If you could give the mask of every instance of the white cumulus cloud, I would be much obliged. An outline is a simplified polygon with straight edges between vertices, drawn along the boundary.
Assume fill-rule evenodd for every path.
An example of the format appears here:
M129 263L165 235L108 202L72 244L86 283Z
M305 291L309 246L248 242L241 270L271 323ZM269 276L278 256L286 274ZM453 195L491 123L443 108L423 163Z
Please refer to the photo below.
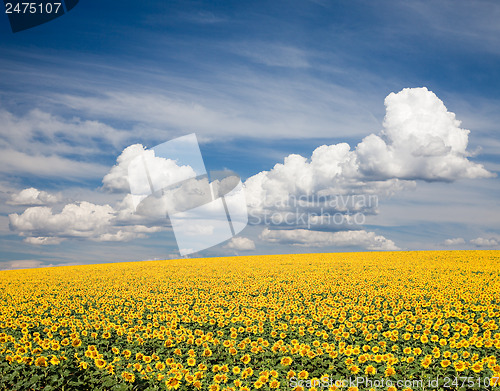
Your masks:
M465 244L465 240L462 238L452 238L450 239L446 239L444 242L445 245L447 246L451 246Z
M486 238L478 237L478 238L470 240L471 243L479 247L491 247L498 246L498 244L499 244L497 240L493 238Z
M58 237L28 237L24 239L24 242L31 244L38 245L55 245L59 244L66 239Z
M469 154L467 150L469 130L460 128L461 121L457 120L454 113L448 111L444 104L435 94L425 88L406 88L396 94L392 93L385 98L386 114L383 124L384 128L379 135L370 134L355 148L360 171L368 177L452 181L462 178L485 178L494 176L481 165L468 160Z
M53 213L52 208L48 207L32 207L25 210L21 215L15 214L10 214L9 216L12 227L21 232L42 232L48 234L39 236L52 236L49 234L66 235L77 237L91 237L103 231L109 226L114 213L113 207L106 205L97 205L84 201L84 202L65 205L60 213Z
M361 247L368 250L400 250L393 241L386 238L373 232L368 232L363 230L355 231L350 231L328 232L308 230L304 229L284 230L272 230L265 228L259 236L262 240L274 243L287 244L306 247L325 247L329 246L340 247L345 247L352 246Z
M223 247L242 251L247 251L254 250L256 247L254 241L248 238L244 237L234 237Z
M385 100L386 112L382 130L377 134L370 134L353 148L347 143L318 146L309 157L292 154L268 171L263 171L247 179L244 188L251 217L260 217L270 213L286 222L287 229L264 229L259 238L264 241L314 247L337 246L355 246L371 250L394 250L399 248L391 240L363 229L364 220L359 223L352 215L377 215L379 199L416 186L416 180L449 182L464 178L486 178L494 176L481 165L471 161L467 150L469 131L460 127L460 123L435 94L425 88L410 88L389 95ZM47 205L59 202L58 196L33 188L25 189L11 196L10 204L31 206L22 213L9 215L10 227L31 244L56 244L68 238L84 238L96 241L126 241L165 229L165 214L172 210L181 211L192 208L211 195L210 187L199 178L194 179L195 173L192 167L178 165L174 160L155 157L154 153L138 143L124 149L114 165L103 178L103 190L130 193L130 163L141 154L149 172L149 180L141 182L145 188L136 211L133 195L127 194L115 206L94 204L86 201L69 203L58 212ZM4 118L29 135L42 126L37 124L43 118L60 127L60 120L46 117L38 111L30 114L35 120L23 123L3 111ZM242 250L250 250L256 247L251 238L232 238L225 247ZM148 197L152 183L171 184L188 178L193 178L154 197ZM497 239L477 238L470 242L478 246L498 246ZM97 135L102 129L100 124L75 122L77 126L91 127ZM463 238L445 240L446 245L465 244ZM193 233L211 230L209 226L192 226ZM58 132L51 133L46 126L43 130L59 144ZM80 166L80 176L89 171L95 172L94 167ZM78 145L83 145L85 140L79 130ZM121 132L113 134L114 142L122 139ZM334 223L337 215L345 218L342 224ZM53 154L55 150L46 150L44 159ZM26 162L30 167L37 166L31 160ZM52 163L64 169L58 160ZM15 144L18 140L13 138L10 143ZM297 213L295 218L290 212Z
M144 177L148 176L154 188L161 189L167 185L182 181L186 179L195 177L196 174L192 167L185 165L180 166L173 160L155 156L154 150L146 150L144 146L140 144L134 144L124 149L117 159L117 164L103 177L103 188L109 191L125 192L129 192L139 178L131 177L130 164L137 157L143 155L143 168L147 167L147 174L144 169Z
M54 213L52 208L44 206L30 207L21 214L14 213L9 215L11 229L26 237L25 242L32 244L40 245L51 244L57 244L68 238L85 238L96 241L128 241L132 239L145 237L147 233L159 232L164 227L148 227L144 225L132 223L128 225L121 225L116 222L116 211L109 205L98 205L84 201L83 202L67 204L59 213Z
M372 134L366 137L353 149L346 143L323 145L315 149L309 159L296 154L287 156L282 163L276 164L270 171L263 171L247 179L245 183L246 195L252 216L258 216L257 221L263 221L262 216L278 217L289 212L307 213L309 217L304 221L315 222L333 221L332 216L344 217L337 220L350 221L352 214L372 215L378 213L378 197L386 197L403 190L416 187L416 180L435 181L453 181L463 178L486 178L494 176L481 165L470 161L467 150L469 130L460 128L460 123L435 94L425 88L410 88L389 95L385 101L387 111L383 129L378 135ZM342 225L336 225L335 230L347 228ZM297 224L297 228L304 228L304 224ZM361 229L359 224L350 229ZM345 200L339 203L339 197Z
M33 205L44 205L57 203L61 200L61 196L58 194L51 194L47 192L38 190L38 189L32 187L24 189L17 193L11 195L11 197L7 204L14 205L22 205L26 206Z

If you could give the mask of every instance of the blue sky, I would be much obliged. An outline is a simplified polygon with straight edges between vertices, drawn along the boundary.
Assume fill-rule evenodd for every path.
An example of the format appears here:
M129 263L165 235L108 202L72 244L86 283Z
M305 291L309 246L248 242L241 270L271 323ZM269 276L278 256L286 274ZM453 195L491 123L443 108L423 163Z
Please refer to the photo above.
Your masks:
M195 254L201 256L398 249L498 249L500 241L499 183L500 111L500 6L494 1L389 2L351 1L225 2L121 1L120 5L82 0L71 12L44 25L13 34L5 14L0 27L0 228L1 268L9 268L170 258L179 256L172 229L155 221L134 222L116 217L124 212L127 192L102 183L126 147L139 143L148 148L185 134L196 132L208 170L229 169L238 172L254 200L267 185L250 178L258 175L284 191L267 190L269 197L323 194L376 194L378 206L364 210L366 221L354 227L324 224L315 227L251 224L233 240ZM391 112L395 123L408 103L416 119L425 116L437 123L452 112L462 124L428 130L410 126L408 138L398 127L388 128L383 118ZM331 146L349 143L350 152L342 157L342 173L334 177L336 146L316 151L317 163L310 164L312 154L319 146ZM460 128L469 130L465 153L458 144L448 145L461 134ZM404 159L415 136L424 150ZM379 135L389 145L387 153L375 151ZM284 169L272 169L290 155L301 155L305 160L290 158ZM386 96L409 88L408 98L399 93L388 106ZM442 152L435 144L432 131L445 140ZM353 158L356 163L355 173L347 171ZM447 108L439 118L439 101ZM313 176L311 187L301 186Z

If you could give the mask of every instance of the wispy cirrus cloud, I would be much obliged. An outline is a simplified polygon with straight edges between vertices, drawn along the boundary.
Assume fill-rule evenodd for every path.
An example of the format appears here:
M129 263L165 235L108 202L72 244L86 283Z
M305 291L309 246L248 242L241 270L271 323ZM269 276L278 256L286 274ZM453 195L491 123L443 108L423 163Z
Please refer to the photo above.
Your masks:
M34 109L24 114L14 114L0 107L0 160L3 175L30 175L44 177L57 177L73 180L81 178L99 178L108 168L96 161L108 156L110 147L115 148L128 137L124 132L115 129L98 121L82 120L78 118L65 119L51 114L38 109Z
M265 42L239 42L238 44L228 45L228 49L239 55L244 57L256 63L272 67L295 68L308 68L310 65L308 61L306 51L299 49L299 48L282 44Z
M34 155L13 150L0 150L0 165L2 165L4 175L18 175L42 177L51 177L61 179L73 180L84 179L95 179L100 177L106 172L108 167L99 163L84 162L56 155L48 155L36 154Z
M493 1L482 1L480 7L465 0L454 1L448 0L442 1L438 6L434 6L424 1L419 0L411 2L402 3L402 6L407 7L425 23L427 28L425 32L426 35L437 37L448 42L453 41L457 42L462 48L466 47L472 51L482 51L492 53L499 54L499 44L500 28L496 22L500 14L500 7L498 3Z

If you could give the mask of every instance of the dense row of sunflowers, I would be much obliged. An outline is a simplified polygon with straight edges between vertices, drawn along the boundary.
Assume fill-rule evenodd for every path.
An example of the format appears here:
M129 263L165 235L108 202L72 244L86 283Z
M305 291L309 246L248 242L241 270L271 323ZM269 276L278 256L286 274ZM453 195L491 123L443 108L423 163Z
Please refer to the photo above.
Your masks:
M458 252L398 252L297 255L175 260L20 270L0 272L0 389L64 390L79 389L139 390L150 389L185 390L370 389L370 385L354 385L342 380L358 377L382 381L386 390L411 390L409 379L439 378L438 388L446 389L442 379L473 378L474 389L494 386L500 375L500 253L496 251ZM456 382L451 389L460 389Z

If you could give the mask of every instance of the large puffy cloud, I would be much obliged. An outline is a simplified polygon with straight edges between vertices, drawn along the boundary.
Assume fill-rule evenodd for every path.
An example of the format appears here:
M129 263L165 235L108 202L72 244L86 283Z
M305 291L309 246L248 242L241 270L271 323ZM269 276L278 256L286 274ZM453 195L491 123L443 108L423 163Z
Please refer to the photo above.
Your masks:
M10 228L25 237L25 242L36 245L58 244L69 238L85 238L96 241L126 241L147 236L148 234L167 229L169 225L166 215L173 214L197 207L211 201L213 196L225 195L228 208L234 208L233 197L226 193L234 187L235 176L230 176L214 181L210 187L206 177L196 177L195 169L186 165L179 165L173 160L155 156L153 151L145 149L142 145L136 144L126 148L117 159L117 163L103 179L103 188L112 192L127 192L122 200L113 205L99 205L89 202L74 202L64 205L60 212L54 212L55 208L39 206L28 208L21 214L15 213L9 215ZM50 201L59 200L56 196L34 189L26 189L12 196L17 205L23 204L34 205L41 204L41 200ZM137 156L142 158L138 161L146 167L141 178L135 178L139 182L145 182L146 188L137 194L129 194L129 188L139 187L130 176L130 164ZM197 227L189 221L189 226L197 235L200 228L203 232L211 228L205 225ZM210 218L211 209L209 207L206 218ZM141 202L137 203L137 196Z
M384 128L380 135L369 134L357 147L355 151L360 171L365 176L385 179L390 178L452 181L462 178L484 178L494 176L481 165L468 160L469 154L467 150L469 130L460 128L461 121L457 120L454 113L449 112L441 100L432 92L424 88L407 88L396 94L392 93L385 98L386 112L384 123Z
M53 213L52 208L48 207L32 207L25 210L21 215L15 214L9 215L11 225L20 232L42 232L50 234L54 234L59 232L66 233L72 236L81 237L89 237L101 231L109 225L114 213L113 207L106 205L96 205L85 201L78 204L66 204L60 213Z
M156 156L152 150L146 150L144 146L140 144L134 144L124 149L117 159L117 163L103 179L103 188L109 191L124 192L129 192L131 185L130 181L135 179L129 177L130 171L129 172L130 165L136 158L142 155L144 166L148 171L143 173L145 177L149 176L152 186L164 188L160 184L174 184L196 176L196 174L192 167L185 165L179 165L173 160Z
M480 237L470 240L471 243L478 247L494 247L499 245L499 243L496 239L492 238L487 238Z
M59 202L61 198L59 194L51 194L47 192L38 190L38 189L32 187L24 189L17 193L11 195L10 199L6 204L15 205L42 205L53 204Z
M390 240L363 229L364 220L357 220L352 216L378 214L378 197L386 197L403 190L415 187L417 180L436 181L452 181L462 178L483 178L493 176L484 167L471 161L467 152L469 130L460 129L460 123L436 96L425 88L403 90L396 94L390 94L386 99L387 114L384 121L384 128L379 135L368 135L353 150L348 144L324 145L315 149L310 158L292 154L269 171L263 171L245 181L245 192L251 216L261 217L269 212L279 217L286 224L267 222L276 225L288 225L288 230L263 230L260 240L279 243L290 243L302 246L356 246L367 249L397 249L396 245ZM84 202L67 204L59 214L46 207L27 208L22 214L9 215L11 228L26 237L26 241L33 244L54 244L69 237L86 238L98 241L125 241L164 229L166 213L170 210L184 210L194 206L210 195L206 180L193 179L194 172L191 167L178 165L172 160L154 157L140 143L124 149L116 164L103 179L103 189L113 192L130 192L129 165L140 154L147 163L151 177L168 175L168 184L192 177L178 187L143 199L137 209L133 197L129 194L113 207L109 205L97 205ZM45 197L32 191L18 197L18 203L30 198L35 206ZM251 242L234 239L227 246L231 248L251 248ZM294 211L306 213L306 219L286 220ZM342 224L337 223L334 216L341 216Z
M447 239L444 241L444 245L448 246L452 246L465 244L465 240L462 238L450 238L452 239Z
M129 192L130 190L128 179L128 167L131 161L144 152L145 148L140 144L134 144L125 148L117 158L117 162L106 175L105 175L102 180L104 190L115 192Z
M65 240L65 238L55 237L31 237L31 236L24 239L24 242L35 245L55 245L59 244Z
M54 213L51 207L40 206L27 208L22 214L13 213L9 215L11 229L17 231L22 236L26 236L26 243L41 245L50 244L57 244L67 238L85 238L97 241L126 241L140 237L145 237L147 233L158 232L162 227L148 227L140 224L122 225L116 224L115 211L110 205L98 205L83 201L85 202L66 204L59 213Z
M276 164L272 170L262 172L249 178L245 184L248 202L254 208L279 205L287 201L290 195L309 195L320 192L326 193L328 189L344 194L344 189L348 186L347 181L352 186L356 186L358 174L354 155L350 150L349 144L340 144L320 147L315 150L310 160L299 155L293 154L285 158L283 164Z
M469 131L459 127L460 123L437 96L425 88L402 89L398 94L391 93L385 100L387 111L382 132L378 135L372 134L366 137L353 149L347 144L324 145L316 148L309 159L299 155L288 155L282 164L277 164L269 171L263 171L249 178L245 183L247 197L251 213L256 216L284 213L296 210L319 213L315 220L322 220L321 215L331 216L337 214L348 215L360 213L366 215L378 213L378 203L370 201L370 196L386 197L402 190L415 187L415 180L427 180L453 181L462 178L484 178L494 176L481 165L468 160L467 148Z
M256 248L255 243L253 240L245 237L233 237L225 246L225 248L228 248L236 250L246 251L253 250Z
M495 176L481 165L471 161L467 150L469 130L460 128L460 123L435 94L425 88L409 88L396 93L392 93L385 99L386 113L382 130L379 135L372 134L366 137L353 149L347 144L323 145L315 149L310 158L291 154L270 170L261 172L249 178L245 183L246 193L252 222L269 224L279 228L286 226L287 230L265 230L261 236L262 240L293 243L298 245L319 246L349 242L365 248L395 248L395 244L382 237L377 237L381 242L370 245L375 236L362 230L366 215L377 214L379 197L383 198L403 190L416 187L416 180L433 181L453 181L463 178L484 178ZM451 240L446 245L461 244Z
M377 204L369 201L370 196L388 196L407 188L412 188L416 185L411 181L402 181L397 178L389 178L385 180L367 181L359 170L356 153L350 150L349 144L342 143L328 146L324 145L317 148L309 160L299 155L290 155L284 159L284 163L276 164L272 170L261 172L249 178L245 183L247 200L250 207L256 213L268 211L289 211L296 208L297 204L303 209L318 211L345 213L349 208L351 212L377 213Z
M369 250L399 250L394 242L380 235L377 235L373 232L368 232L364 230L351 231L329 232L318 231L302 229L284 230L272 230L265 228L260 235L260 239L273 243L288 244L305 247L347 247L354 246L363 248Z

